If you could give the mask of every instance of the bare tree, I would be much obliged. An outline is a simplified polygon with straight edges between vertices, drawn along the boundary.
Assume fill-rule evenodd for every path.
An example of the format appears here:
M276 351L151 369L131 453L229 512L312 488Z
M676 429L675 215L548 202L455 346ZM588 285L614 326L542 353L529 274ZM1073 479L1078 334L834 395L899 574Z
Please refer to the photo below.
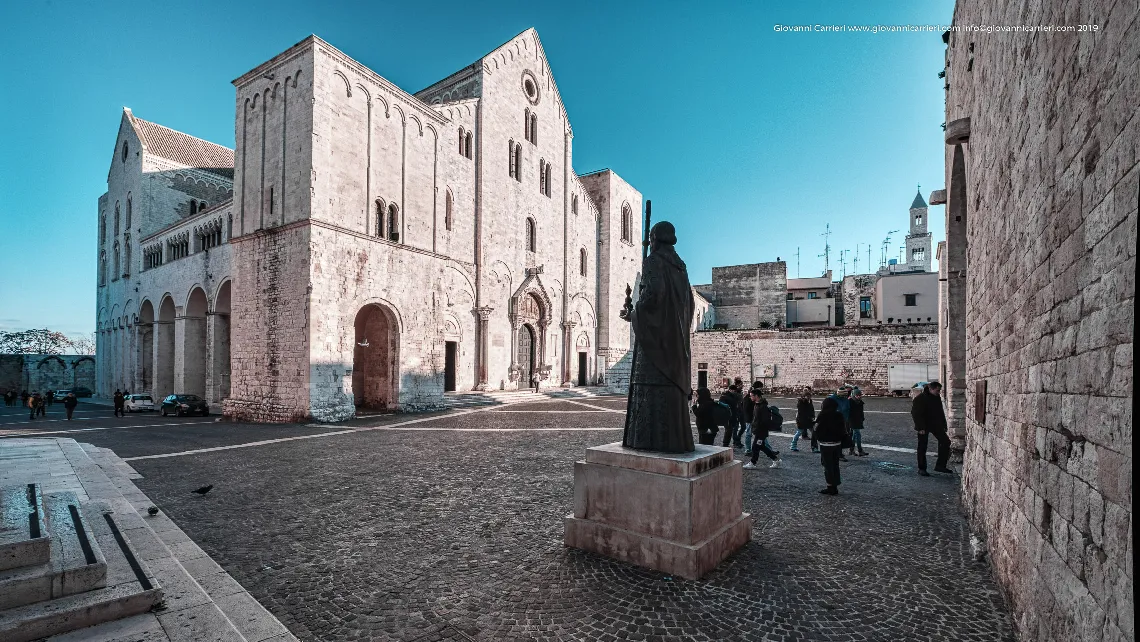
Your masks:
M78 354L94 354L95 350L94 335L79 335L75 337L69 337L61 332L44 328L19 331L0 331L0 354L61 354L71 352Z

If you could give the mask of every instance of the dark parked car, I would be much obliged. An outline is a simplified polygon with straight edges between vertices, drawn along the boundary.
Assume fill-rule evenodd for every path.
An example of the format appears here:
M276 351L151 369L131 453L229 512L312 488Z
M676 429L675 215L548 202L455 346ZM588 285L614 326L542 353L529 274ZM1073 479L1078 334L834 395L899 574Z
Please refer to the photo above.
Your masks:
M188 414L200 414L204 416L209 415L209 410L208 403L196 395L188 394L174 394L163 399L161 406L161 415L166 416L170 413L180 416Z
M89 388L82 386L78 386L73 389L74 394L78 397L93 397L93 391Z

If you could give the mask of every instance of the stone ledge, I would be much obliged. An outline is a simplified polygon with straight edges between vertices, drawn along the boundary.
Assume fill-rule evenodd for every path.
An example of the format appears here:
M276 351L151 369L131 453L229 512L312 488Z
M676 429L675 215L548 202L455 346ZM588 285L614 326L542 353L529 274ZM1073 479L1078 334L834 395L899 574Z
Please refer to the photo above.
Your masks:
M687 478L691 478L725 464L731 463L734 459L733 450L729 448L703 445L695 445L696 451L689 453L666 453L638 450L625 447L619 442L587 448L586 463L613 466L633 470Z

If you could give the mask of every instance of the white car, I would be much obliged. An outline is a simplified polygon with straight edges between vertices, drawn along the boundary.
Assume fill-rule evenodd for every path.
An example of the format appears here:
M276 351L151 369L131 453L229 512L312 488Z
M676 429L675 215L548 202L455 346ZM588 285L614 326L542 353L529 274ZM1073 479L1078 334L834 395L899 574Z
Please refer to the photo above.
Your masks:
M153 400L150 395L140 394L134 394L125 396L125 410L128 412L155 411Z

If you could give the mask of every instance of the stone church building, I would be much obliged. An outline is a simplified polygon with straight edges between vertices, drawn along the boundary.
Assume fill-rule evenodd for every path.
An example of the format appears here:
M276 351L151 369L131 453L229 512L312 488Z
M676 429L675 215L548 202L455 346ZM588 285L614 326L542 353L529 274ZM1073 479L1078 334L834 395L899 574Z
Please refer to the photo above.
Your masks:
M108 191L99 200L98 391L190 392L223 404L226 416L257 421L339 420L353 416L357 409L416 409L438 405L445 391L525 388L536 379L542 387L624 382L630 329L617 315L640 267L642 194L609 169L580 175L573 168L573 131L536 32L531 28L463 69L412 95L313 35L235 80L235 151L141 120L125 109L108 177Z

